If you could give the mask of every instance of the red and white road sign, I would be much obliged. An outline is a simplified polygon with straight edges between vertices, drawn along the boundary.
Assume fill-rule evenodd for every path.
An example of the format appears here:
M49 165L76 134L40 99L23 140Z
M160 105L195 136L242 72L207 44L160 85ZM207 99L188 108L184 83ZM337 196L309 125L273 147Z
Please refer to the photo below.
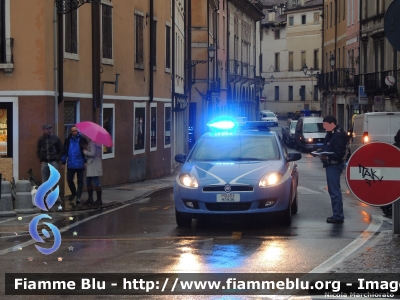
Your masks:
M377 206L381 206L389 204L400 198L400 191L399 187L400 181L400 149L390 144L381 142L377 142L367 144L359 148L353 153L348 162L346 173L346 180L349 188L354 195L361 201L367 204Z

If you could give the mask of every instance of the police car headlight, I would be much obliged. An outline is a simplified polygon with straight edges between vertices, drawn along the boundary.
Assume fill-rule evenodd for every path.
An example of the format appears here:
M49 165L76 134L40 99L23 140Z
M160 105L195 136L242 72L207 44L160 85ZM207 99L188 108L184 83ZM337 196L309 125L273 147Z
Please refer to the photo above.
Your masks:
M198 187L198 183L197 179L193 176L189 174L183 173L184 174L180 174L179 179L180 182L183 186L192 188L196 188Z
M280 173L274 172L273 173L269 173L263 176L259 182L259 185L260 187L264 187L274 185L278 183L281 180L282 176Z

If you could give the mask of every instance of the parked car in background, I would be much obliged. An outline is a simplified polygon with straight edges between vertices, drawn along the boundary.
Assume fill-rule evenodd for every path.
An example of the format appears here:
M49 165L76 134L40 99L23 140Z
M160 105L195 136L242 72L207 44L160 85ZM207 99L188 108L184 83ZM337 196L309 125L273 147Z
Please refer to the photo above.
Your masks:
M309 150L316 150L322 147L324 143L324 139L326 135L326 131L323 127L323 118L319 117L300 117L296 125L295 136L295 145L296 149Z
M278 119L276 115L276 114L271 111L261 111L261 113L260 120L262 121L273 122L274 124L274 126L278 126Z
M297 123L297 120L293 120L289 121L287 126L282 127L282 138L285 144L288 146L294 147L295 145L295 131Z
M400 128L400 112L372 112L354 116L352 129L350 131L350 140L349 142L350 154L353 154L357 149L365 144L372 142L381 142L394 143L394 137Z

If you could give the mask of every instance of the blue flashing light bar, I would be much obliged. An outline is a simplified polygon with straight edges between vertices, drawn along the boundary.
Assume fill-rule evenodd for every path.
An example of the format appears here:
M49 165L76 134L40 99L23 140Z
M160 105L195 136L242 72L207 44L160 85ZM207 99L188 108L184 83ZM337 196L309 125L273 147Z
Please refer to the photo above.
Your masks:
M206 124L212 131L228 132L226 131L235 131L235 130L238 126L237 121L236 123L235 119L228 117L222 117L217 119L216 119Z

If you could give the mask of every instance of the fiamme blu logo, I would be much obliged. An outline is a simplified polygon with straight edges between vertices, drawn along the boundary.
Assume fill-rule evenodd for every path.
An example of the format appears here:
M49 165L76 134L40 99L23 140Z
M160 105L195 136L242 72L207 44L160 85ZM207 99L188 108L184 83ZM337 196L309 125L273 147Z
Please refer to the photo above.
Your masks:
M48 164L50 170L50 174L49 179L41 184L38 189L35 196L35 205L39 208L44 211L48 211L54 205L58 198L59 194L59 185L52 191L52 187L56 185L60 178L60 174L52 165ZM61 236L60 232L58 228L52 224L47 222L42 222L50 228L53 234L54 238L54 245L50 248L45 248L35 245L35 246L41 253L46 255L50 254L54 252L60 247L61 243ZM29 225L29 230L30 234L35 241L42 243L46 243L43 239L39 234L37 230L39 222L43 219L53 219L47 214L40 214L32 219ZM42 229L42 233L46 238L50 238L50 234L46 229ZM45 204L45 197L47 206L47 208Z

